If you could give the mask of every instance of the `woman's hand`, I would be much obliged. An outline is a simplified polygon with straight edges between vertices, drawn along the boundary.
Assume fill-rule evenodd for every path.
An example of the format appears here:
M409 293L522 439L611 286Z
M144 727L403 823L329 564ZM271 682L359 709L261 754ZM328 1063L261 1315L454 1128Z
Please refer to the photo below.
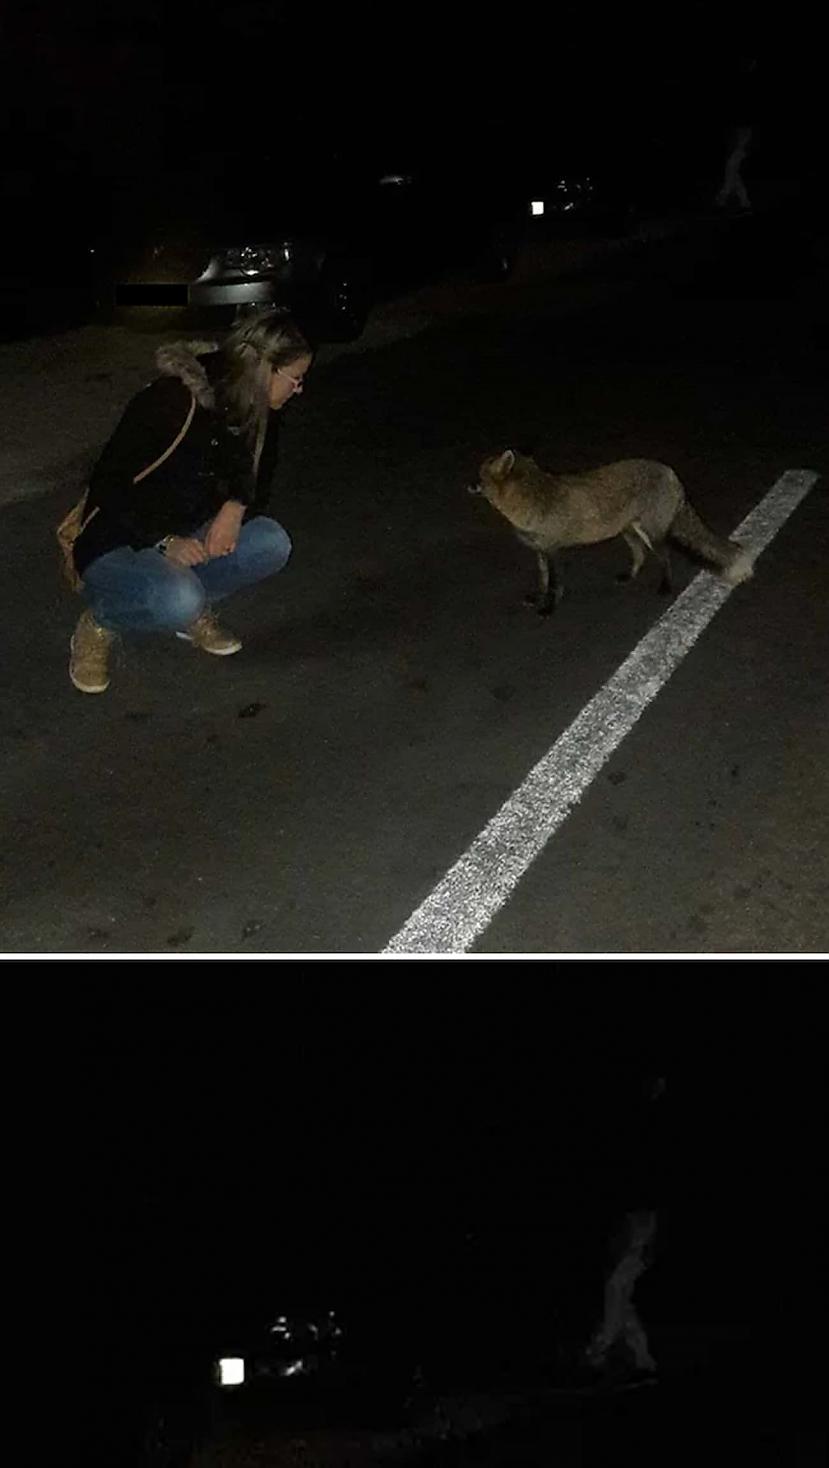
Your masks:
M224 503L209 527L203 544L209 559L230 554L236 549L245 509L244 505L237 501L229 500Z
M191 567L206 562L209 558L204 546L199 540L194 538L173 536L167 544L165 552L166 559L175 564L186 567Z

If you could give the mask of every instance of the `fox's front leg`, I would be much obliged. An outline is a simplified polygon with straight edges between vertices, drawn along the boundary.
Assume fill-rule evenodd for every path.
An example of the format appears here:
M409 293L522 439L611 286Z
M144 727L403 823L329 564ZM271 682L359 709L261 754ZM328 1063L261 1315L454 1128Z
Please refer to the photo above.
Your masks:
M552 613L563 595L563 588L555 559L552 554L538 551L537 558L539 573L539 589L537 597L527 597L527 604L533 606L539 615L548 615Z

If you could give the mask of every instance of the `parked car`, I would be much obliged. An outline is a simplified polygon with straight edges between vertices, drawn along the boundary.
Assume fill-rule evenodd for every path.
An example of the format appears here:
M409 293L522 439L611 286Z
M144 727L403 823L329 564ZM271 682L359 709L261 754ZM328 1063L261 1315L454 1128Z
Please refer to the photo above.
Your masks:
M205 157L181 175L147 178L116 190L108 242L99 252L99 299L108 306L175 305L232 316L238 309L273 302L288 306L314 339L347 339L360 335L372 305L459 269L493 282L508 277L533 218L532 201L517 181L494 181L483 168L436 163L408 171L328 160L317 166L261 163L254 178L232 155ZM583 206L588 196L579 181L561 179L548 195L547 212Z
M265 1325L228 1328L225 1333L224 1353L214 1361L214 1383L222 1389L248 1388L262 1382L291 1383L290 1391L314 1378L329 1375L341 1357L344 1329L335 1310L310 1310L277 1314Z

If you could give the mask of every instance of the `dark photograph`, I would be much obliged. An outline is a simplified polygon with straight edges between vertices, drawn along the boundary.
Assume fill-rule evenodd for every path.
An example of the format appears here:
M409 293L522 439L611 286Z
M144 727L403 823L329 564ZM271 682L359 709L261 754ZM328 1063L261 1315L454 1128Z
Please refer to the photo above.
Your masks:
M744 960L820 961L829 950L827 594L827 237L823 29L806 7L775 16L738 4L519 7L510 12L425 4L386 11L247 0L216 8L157 0L36 0L5 10L0 278L0 515L5 637L0 724L0 954L9 962L284 962ZM650 1223L638 1217L622 1251L650 1252Z

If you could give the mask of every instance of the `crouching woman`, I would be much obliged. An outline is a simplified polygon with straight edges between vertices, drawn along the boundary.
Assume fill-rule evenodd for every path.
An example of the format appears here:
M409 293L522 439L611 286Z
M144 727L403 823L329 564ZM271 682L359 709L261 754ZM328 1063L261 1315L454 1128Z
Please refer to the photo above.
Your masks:
M217 602L282 570L292 548L284 527L264 513L276 463L278 413L302 388L313 357L307 342L285 313L270 307L238 322L220 348L210 343L183 343L161 348L156 357L160 376L132 399L93 471L83 512L83 528L73 544L74 564L87 605L71 639L70 678L82 693L102 693L109 685L109 655L116 635L129 632L175 634L208 653L223 656L240 651L241 641L218 624L213 609Z

